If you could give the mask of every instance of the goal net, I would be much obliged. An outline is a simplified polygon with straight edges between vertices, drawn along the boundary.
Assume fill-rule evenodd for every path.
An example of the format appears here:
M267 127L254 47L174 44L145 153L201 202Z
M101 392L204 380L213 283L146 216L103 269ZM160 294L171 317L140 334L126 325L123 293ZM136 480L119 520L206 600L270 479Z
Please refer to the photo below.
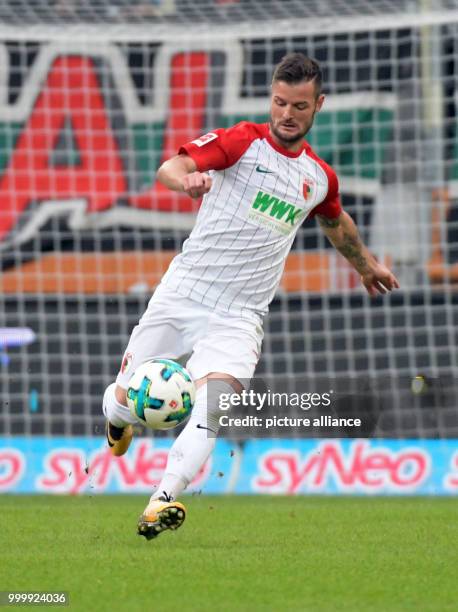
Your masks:
M198 206L186 196L169 192L154 180L159 163L175 153L180 145L209 130L243 120L268 121L271 69L288 51L300 51L319 60L324 71L326 101L307 140L339 174L343 207L353 216L369 248L398 275L403 289L372 301L363 293L358 276L327 242L314 221L306 222L299 232L265 326L266 334L256 384L288 391L312 391L313 384L340 392L333 415L350 416L366 410L368 427L354 430L355 435L405 439L458 437L455 379L458 366L458 229L456 208L458 168L456 127L458 11L457 0L193 0L99 0L9 1L0 6L0 262L1 436L10 443L14 436L91 436L103 434L101 400L105 387L115 378L128 337L159 280L192 227ZM259 435L252 427L227 434L238 439ZM286 431L273 427L261 437L282 437ZM305 435L318 438L330 434L326 428Z

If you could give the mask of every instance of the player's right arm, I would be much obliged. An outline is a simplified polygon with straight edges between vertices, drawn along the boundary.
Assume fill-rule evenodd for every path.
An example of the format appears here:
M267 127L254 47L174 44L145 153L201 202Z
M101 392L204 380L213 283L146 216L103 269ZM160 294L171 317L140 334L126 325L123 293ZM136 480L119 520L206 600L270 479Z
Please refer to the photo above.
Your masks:
M198 198L210 191L212 184L212 179L207 172L211 170L220 171L228 168L237 162L256 138L263 137L268 129L267 124L258 125L248 122L242 122L227 129L218 128L180 147L178 155L171 158L162 164L157 173L157 180L170 189L176 191L186 193L193 198Z
M185 154L180 154L171 158L163 163L158 170L156 176L157 180L170 189L174 191L183 192L194 198L198 198L204 195L211 189L212 181L211 177L206 173L197 171L197 165L193 158Z

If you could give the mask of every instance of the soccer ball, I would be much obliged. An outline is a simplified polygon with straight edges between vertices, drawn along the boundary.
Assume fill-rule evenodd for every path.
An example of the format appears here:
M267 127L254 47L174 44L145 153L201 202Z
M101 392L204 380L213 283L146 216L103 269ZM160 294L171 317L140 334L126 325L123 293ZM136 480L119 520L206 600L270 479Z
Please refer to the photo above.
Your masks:
M188 418L192 410L195 398L195 387L191 377L185 368L172 360L164 359L154 359L139 366L129 381L127 392L127 402L130 412L144 425L152 429L164 430L173 428Z

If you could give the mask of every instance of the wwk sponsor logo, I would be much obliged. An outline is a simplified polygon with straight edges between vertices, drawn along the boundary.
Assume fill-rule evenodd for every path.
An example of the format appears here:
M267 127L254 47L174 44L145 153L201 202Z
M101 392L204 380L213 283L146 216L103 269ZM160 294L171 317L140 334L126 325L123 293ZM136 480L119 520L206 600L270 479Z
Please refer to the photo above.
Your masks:
M288 234L292 231L299 225L306 215L306 211L271 194L259 190L251 205L249 216L250 219L260 225L264 225L283 234Z

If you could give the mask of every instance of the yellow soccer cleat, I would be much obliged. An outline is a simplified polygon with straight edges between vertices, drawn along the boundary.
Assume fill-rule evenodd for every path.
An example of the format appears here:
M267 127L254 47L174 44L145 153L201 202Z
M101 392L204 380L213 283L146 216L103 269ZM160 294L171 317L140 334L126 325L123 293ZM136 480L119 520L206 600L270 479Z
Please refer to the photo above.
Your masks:
M137 529L137 533L149 540L155 538L163 531L168 529L175 530L179 528L185 520L186 514L186 510L183 504L175 501L167 501L167 497L162 497L152 501L151 500L138 522Z
M114 456L121 456L126 453L132 440L133 434L133 428L130 424L122 428L116 427L108 421L106 423L106 436L111 452Z

